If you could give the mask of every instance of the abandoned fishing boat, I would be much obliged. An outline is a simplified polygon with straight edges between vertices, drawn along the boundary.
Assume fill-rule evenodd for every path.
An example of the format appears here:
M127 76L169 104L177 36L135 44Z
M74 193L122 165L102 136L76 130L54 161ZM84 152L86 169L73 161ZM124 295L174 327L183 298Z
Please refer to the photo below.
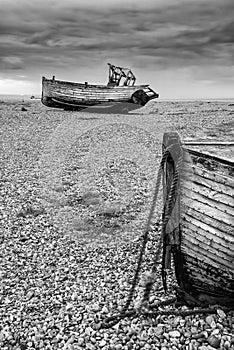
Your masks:
M52 79L47 79L42 76L42 95L41 100L43 104L49 107L54 107L66 109L80 109L104 104L117 103L131 103L143 106L149 101L159 97L159 95L147 85L135 85L136 78L130 69L126 68L118 67L108 63L109 67L109 80L107 85L94 85L87 82L83 83L79 83L56 80L54 75Z
M233 150L234 142L196 142L188 141L182 144L177 133L165 133L163 141L163 153L167 148L170 152L165 163L163 176L164 184L164 211L163 218L166 223L163 227L163 262L162 275L166 285L166 272L170 265L172 255L178 286L177 291L179 297L182 301L194 306L199 305L217 304L221 305L234 306L234 167ZM170 212L166 209L171 198L172 205Z

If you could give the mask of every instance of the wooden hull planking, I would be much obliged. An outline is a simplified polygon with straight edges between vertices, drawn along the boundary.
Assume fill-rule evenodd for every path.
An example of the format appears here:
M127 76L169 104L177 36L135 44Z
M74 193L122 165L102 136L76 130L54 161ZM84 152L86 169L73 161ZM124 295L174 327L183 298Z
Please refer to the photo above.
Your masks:
M42 96L41 100L43 104L50 107L78 109L102 104L113 103L137 103L143 105L153 98L157 98L158 94L153 91L148 85L128 86L118 86L96 85L85 84L62 81L51 79L47 79L43 76L42 81Z
M183 153L183 165L180 173L173 210L164 234L164 251L168 250L174 257L175 270L180 292L188 303L234 305L234 161L184 147L180 143L178 135L174 133L166 133L164 137L163 148L167 148L172 143L180 145ZM170 156L164 170L164 198L166 198L176 162L177 161ZM169 267L167 258L164 253L164 268Z

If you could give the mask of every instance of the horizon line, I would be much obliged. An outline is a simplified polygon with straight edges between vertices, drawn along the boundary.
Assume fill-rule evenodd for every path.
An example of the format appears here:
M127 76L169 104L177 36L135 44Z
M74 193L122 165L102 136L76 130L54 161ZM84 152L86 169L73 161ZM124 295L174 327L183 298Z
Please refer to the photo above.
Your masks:
M225 97L188 97L184 97L172 98L168 97L162 98L157 99L157 103L158 102L166 100L208 100L206 99L211 100L233 100L234 98L234 96L229 96ZM16 96L21 97L30 96L35 96L35 98L41 97L41 95L39 94L30 94L26 93L20 94L9 94L11 93L1 94L0 92L0 96L12 96L12 97Z

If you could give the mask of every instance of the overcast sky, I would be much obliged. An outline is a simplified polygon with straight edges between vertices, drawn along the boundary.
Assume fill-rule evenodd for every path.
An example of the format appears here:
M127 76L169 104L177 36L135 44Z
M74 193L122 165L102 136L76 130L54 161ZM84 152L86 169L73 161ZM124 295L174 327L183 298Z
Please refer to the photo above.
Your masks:
M107 62L132 68L137 78L137 83L147 83L159 93L161 98L227 98L234 97L234 0L84 0L0 0L0 94L41 94L41 76L50 77L54 75L61 80L106 84L108 75Z

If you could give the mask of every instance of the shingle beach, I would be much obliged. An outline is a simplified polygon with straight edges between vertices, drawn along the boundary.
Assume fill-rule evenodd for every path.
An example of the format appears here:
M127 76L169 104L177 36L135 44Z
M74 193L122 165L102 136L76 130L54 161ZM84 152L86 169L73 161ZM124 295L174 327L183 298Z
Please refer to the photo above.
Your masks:
M167 131L177 131L182 139L193 139L233 141L234 113L234 101L151 101L146 106L126 114L108 114L66 111L46 108L37 100L18 100L1 98L0 103L0 217L1 221L0 252L0 350L60 349L77 350L87 349L120 350L143 349L147 350L186 349L191 350L234 349L234 312L226 313L220 309L217 314L185 316L165 315L149 318L125 318L109 330L100 327L103 320L121 310L127 298L141 245L141 237L150 207L160 158L163 133ZM149 271L156 248L158 237L154 224L160 215L161 195L156 210L142 271ZM172 272L169 281L169 293L163 294L159 265L158 279L150 298L151 302L164 300L174 295L173 285L175 281ZM137 300L138 287L133 299ZM234 150L227 149L227 156ZM165 308L170 310L174 305Z

